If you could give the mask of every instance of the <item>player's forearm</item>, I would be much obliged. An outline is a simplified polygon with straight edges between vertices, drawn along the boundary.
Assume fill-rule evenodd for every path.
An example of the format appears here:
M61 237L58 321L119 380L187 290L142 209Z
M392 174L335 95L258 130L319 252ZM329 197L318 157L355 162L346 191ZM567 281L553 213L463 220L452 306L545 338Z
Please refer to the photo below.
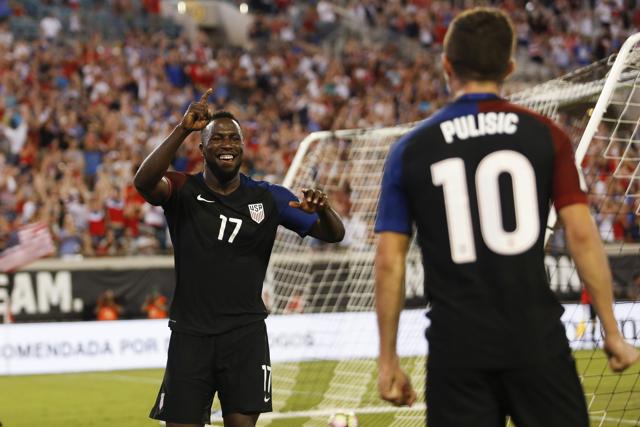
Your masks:
M577 270L592 299L592 304L600 320L606 336L616 336L619 332L613 311L612 277L605 252L594 223L589 224L590 229L572 230L568 229L566 234L569 251L576 265Z
M343 240L345 232L344 226L340 217L331 207L328 206L324 209L318 211L318 218L319 216L317 234L319 239L329 243L336 243Z
M161 179L168 169L178 149L182 143L191 132L179 125L173 129L170 135L147 156L136 173L134 180L135 187L142 193L152 191Z
M379 361L383 364L392 362L397 356L396 350L397 336L400 314L404 306L404 254L392 257L380 253L380 248L376 257L375 272L376 276L375 283L375 296L380 345Z

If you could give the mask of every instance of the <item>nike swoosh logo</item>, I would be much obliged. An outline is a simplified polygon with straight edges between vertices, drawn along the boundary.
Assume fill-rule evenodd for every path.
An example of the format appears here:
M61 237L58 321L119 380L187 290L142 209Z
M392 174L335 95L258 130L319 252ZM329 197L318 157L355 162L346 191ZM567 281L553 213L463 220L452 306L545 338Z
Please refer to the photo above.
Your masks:
M264 397L264 402L268 402L271 398L269 397Z
M200 193L199 195L198 193L197 200L202 201L209 203L215 203L215 201L213 200L209 200L202 197Z

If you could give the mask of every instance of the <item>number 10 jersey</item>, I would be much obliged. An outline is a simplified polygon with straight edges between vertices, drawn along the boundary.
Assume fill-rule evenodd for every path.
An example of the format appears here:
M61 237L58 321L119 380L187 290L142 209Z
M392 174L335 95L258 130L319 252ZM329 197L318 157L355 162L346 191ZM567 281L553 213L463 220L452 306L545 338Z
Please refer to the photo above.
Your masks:
M544 238L549 210L552 202L558 210L570 204L587 202L580 186L571 145L567 136L547 118L512 104L492 94L468 94L459 98L439 111L397 142L390 150L385 166L375 232L391 231L410 235L415 223L425 271L425 292L432 305L428 315L432 323L427 331L432 361L482 368L502 368L536 362L568 350L565 332L560 321L563 309L549 287L544 264Z

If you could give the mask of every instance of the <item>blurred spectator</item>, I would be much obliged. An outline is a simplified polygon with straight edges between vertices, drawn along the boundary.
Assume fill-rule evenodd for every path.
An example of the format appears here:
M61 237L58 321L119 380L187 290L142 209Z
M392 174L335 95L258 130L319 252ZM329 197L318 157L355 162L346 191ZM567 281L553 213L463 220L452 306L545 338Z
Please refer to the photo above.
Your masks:
M12 13L10 4L9 0L0 0L0 21L4 21L11 16Z
M56 39L62 29L62 25L59 19L51 14L52 13L48 13L40 20L40 29L44 38L48 40Z
M66 258L78 256L82 254L83 244L82 234L78 232L73 218L70 214L64 215L64 221L63 226L59 233L58 232L59 244L58 255L63 258Z
M89 208L88 221L88 226L89 234L91 237L92 243L94 247L105 237L107 231L105 213L100 201L98 198L93 198L90 202Z
M140 310L145 314L148 319L160 319L167 318L168 316L167 298L156 290L154 290L151 294L147 296Z
M158 15L160 12L160 0L143 0L144 10L148 13L152 15Z
M144 217L144 224L153 231L152 232L161 250L165 250L167 247L167 238L166 223L163 209L159 206L152 206L147 204L146 207Z
M123 311L123 307L116 303L114 292L112 290L108 290L103 293L99 296L95 309L96 319L101 321L110 320L118 320Z
M300 313L304 312L304 308L306 303L303 291L299 289L295 289L287 302L283 312L286 314Z
M341 217L345 228L345 235L343 239L340 243L340 246L354 250L365 250L371 248L371 243L368 239L368 235L367 224L358 214L353 212L353 205L350 199L350 190L346 184L341 190L329 195L329 197L332 202L332 206Z
M580 324L585 328L589 327L590 336L592 341L596 342L599 338L596 333L597 330L596 313L594 306L592 304L592 298L584 285L581 290L580 301L582 305L585 314L584 319Z

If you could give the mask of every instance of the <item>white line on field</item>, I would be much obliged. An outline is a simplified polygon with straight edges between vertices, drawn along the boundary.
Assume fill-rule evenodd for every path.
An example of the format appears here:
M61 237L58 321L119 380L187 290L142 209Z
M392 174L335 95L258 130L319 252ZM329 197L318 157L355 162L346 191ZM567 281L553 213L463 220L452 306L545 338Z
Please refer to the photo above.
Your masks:
M638 420L633 420L621 418L608 417L604 416L599 416L591 414L590 417L592 420L596 420L601 422L605 421L610 422L614 422L618 424L631 425L637 426L638 424Z
M404 407L400 408L388 406L373 406L349 409L341 408L328 408L315 410L283 412L265 413L260 416L260 421L310 417L308 418L319 417L326 417L338 412L351 411L357 414L371 414L382 413L405 412L415 412L427 410L425 403L419 403L411 407ZM610 417L594 414L590 414L590 419L595 420L613 422L624 425L637 425L637 420ZM217 416L212 417L211 422L221 422L222 418L219 411Z
M339 412L352 411L356 413L356 415L363 414L389 413L396 412L411 412L424 411L427 406L423 403L418 403L409 408L409 407L376 406L364 407L351 409L339 408L328 408L315 410L299 411L281 412L265 413L260 416L260 420L266 420L313 417L329 416L332 414ZM212 421L221 421L222 419L220 415L212 417Z

